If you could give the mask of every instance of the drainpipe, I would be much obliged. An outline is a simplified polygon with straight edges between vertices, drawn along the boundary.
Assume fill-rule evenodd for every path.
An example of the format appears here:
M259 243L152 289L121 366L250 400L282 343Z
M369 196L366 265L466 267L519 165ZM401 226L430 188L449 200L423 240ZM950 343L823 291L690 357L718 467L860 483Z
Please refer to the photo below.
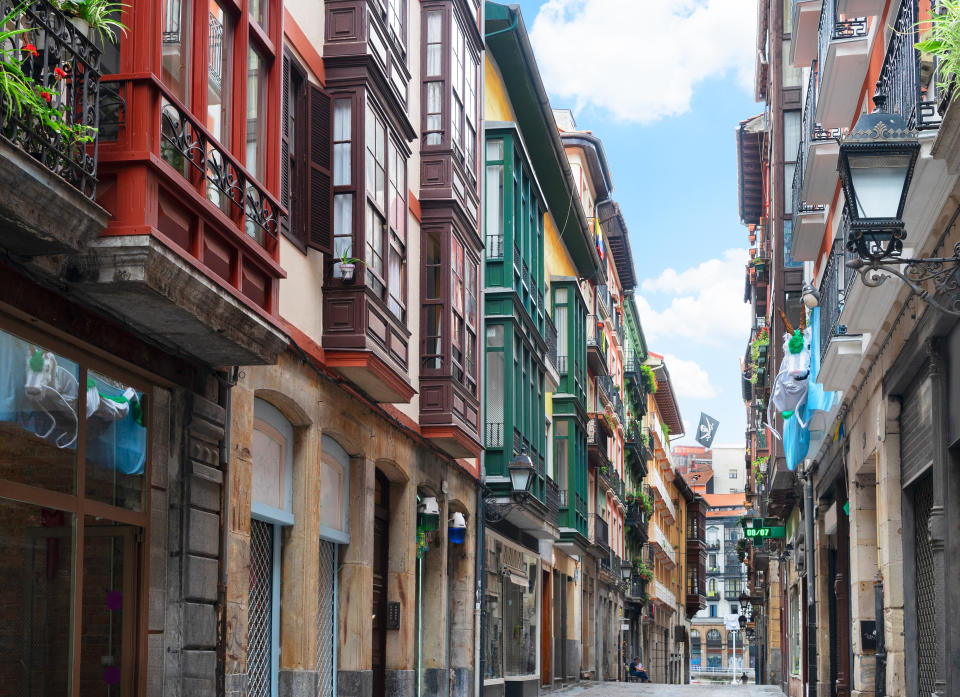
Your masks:
M807 608L807 668L808 672L807 691L808 697L815 697L817 680L817 642L815 588L814 515L813 483L812 460L807 459L805 465L804 500L806 570L808 599Z
M229 528L231 491L229 469L231 442L231 389L237 384L239 376L239 366L232 366L227 374L217 372L216 377L219 383L218 396L218 403L224 410L225 418L223 439L219 451L219 465L224 474L224 481L222 489L222 509L219 572L219 580L217 592L217 604L220 610L219 622L218 661L217 681L225 683L226 643L226 619L227 615L226 600L226 590L228 578L228 534Z
M483 677L486 668L482 650L485 639L485 598L486 576L485 530L484 483L477 487L476 509L478 512L476 518L476 549L475 558L476 578L475 582L476 594L474 615L475 619L475 639L474 664L477 668L474 677L475 697L480 697Z

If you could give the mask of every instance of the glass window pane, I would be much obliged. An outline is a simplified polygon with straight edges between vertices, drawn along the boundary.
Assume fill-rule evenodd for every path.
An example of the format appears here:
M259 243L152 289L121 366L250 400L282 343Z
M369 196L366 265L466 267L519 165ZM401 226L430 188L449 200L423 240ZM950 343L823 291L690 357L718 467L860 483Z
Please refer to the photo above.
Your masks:
M230 127L228 110L231 80L230 75L230 62L232 43L232 34L229 17L218 3L212 3L209 15L207 84L208 88L207 127L222 144L229 147L229 135Z
M798 154L801 135L801 110L784 111L784 161L791 162L796 160ZM792 186L792 179L785 182L785 186L789 187Z
M441 52L442 30L442 13L438 12L429 12L427 16L427 53L426 76L436 76L441 74Z
M268 30L267 17L267 10L268 0L250 0L249 5L249 11L251 16L260 26L264 31Z
M484 638L485 679L499 678L503 676L503 584L503 577L499 572L499 553L500 543L492 539L488 543L488 553L498 563L489 565L486 586L486 622Z
M143 510L144 473L147 444L147 403L142 394L118 381L91 370L87 378L86 401L86 493L89 498L132 510Z
M790 59L790 52L791 40L784 40L782 43L782 60L783 88L792 88L801 87L803 81L802 74L802 68L798 68L794 67Z
M0 684L5 694L30 695L67 695L70 691L70 655L72 586L73 514L0 498L0 577L4 582L3 611L0 615L0 644L3 648L3 659L0 663Z
M503 259L503 236L504 232L503 209L503 165L487 165L486 198L486 247L488 259ZM490 147L488 142L488 152Z
M265 112L266 88L266 65L264 60L255 49L251 47L248 53L247 80L246 158L246 168L261 182L264 178L265 148L266 144L264 132L266 120L264 116Z
M189 106L189 96L191 45L190 21L191 17L192 3L179 0L164 0L163 7L162 24L163 28L162 43L162 81L182 103Z
M80 694L86 697L108 697L133 693L134 669L134 646L124 646L125 630L132 630L136 614L135 576L137 564L135 559L127 556L133 552L133 536L135 528L123 525L104 524L89 515L86 520L83 555L83 619L81 631L80 670Z
M79 401L78 394L79 368L77 364L42 347L0 330L0 479L68 493L75 492Z

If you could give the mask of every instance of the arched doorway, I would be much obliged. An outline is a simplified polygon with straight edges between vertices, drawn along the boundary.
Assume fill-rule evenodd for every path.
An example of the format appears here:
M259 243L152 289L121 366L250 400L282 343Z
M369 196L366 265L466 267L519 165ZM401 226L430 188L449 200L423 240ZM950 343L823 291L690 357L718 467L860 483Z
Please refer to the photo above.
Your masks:
M372 657L373 697L385 697L386 642L388 545L389 507L389 480L378 468L375 475L373 560Z

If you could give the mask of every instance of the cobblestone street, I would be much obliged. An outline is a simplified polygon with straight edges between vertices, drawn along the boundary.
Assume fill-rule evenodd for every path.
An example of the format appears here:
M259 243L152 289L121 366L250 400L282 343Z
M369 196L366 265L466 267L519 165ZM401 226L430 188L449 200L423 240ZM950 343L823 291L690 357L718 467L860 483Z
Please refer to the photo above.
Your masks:
M642 684L619 682L609 682L601 683L593 682L566 688L555 692L560 697L645 697L649 696L664 697L784 697L779 687L767 685L749 685L745 686L701 684L685 685L675 685L651 683Z

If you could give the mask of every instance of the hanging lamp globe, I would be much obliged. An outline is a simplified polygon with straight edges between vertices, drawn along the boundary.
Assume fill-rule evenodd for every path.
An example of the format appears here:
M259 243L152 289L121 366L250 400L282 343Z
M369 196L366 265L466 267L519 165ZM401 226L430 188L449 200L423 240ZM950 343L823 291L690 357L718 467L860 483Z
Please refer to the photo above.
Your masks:
M847 240L847 247L865 261L900 255L904 233L903 212L907 194L920 148L917 130L909 128L902 116L884 111L885 96L877 95L873 98L877 109L872 113L861 115L853 129L842 139L839 148L838 168L843 189L849 224Z
M517 495L523 495L529 492L532 482L534 472L534 468L532 460L527 453L526 448L523 448L519 454L508 464L508 470L511 482L513 493Z

